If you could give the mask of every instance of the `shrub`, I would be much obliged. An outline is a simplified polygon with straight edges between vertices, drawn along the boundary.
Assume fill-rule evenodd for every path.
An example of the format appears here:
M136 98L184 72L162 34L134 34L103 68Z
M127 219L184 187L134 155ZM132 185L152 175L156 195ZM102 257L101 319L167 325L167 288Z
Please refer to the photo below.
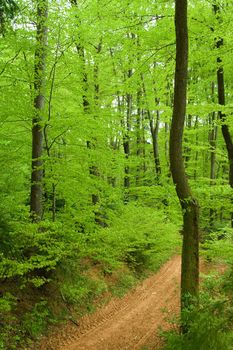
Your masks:
M224 287L227 276L217 278L214 276L206 276L204 283L204 291L200 295L200 302L198 307L183 311L182 320L188 325L188 329L186 333L180 334L174 331L170 332L164 334L166 341L166 345L163 350L229 350L233 349L233 306L232 299L227 293L227 289Z
M48 323L52 318L52 316L47 304L47 300L43 300L37 303L36 303L32 310L24 315L23 317L22 324L22 328L30 338L36 339L40 334L44 332Z

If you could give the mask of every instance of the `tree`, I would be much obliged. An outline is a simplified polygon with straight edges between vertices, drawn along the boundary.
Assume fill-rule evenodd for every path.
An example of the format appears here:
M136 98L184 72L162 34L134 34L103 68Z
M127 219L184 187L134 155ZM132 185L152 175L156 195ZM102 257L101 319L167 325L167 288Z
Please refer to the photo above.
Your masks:
M233 187L233 142L228 124L227 125L226 114L220 110L219 113L219 119L220 119L222 123L221 128L227 151L228 156L229 168L229 184L232 189ZM224 70L222 62L222 59L219 55L217 58L218 67L217 70L217 75L218 97L218 102L220 106L225 106L225 89L224 74ZM215 4L214 7L214 12L218 20L219 20L220 12L219 6ZM216 48L219 49L223 46L223 40L222 38L218 38L216 42ZM231 212L231 227L233 227L233 212Z
M42 216L43 208L42 200L43 198L43 163L42 159L43 149L43 128L45 101L45 85L46 81L45 70L46 50L47 42L47 28L48 8L48 4L47 0L37 0L37 25L36 48L35 55L34 78L34 115L32 121L32 154L31 177L31 185L30 208L33 221L40 221Z
M194 297L198 297L199 281L199 218L198 205L196 200L193 196L185 172L185 168L183 158L182 142L186 108L187 83L188 61L188 37L187 14L187 0L176 0L175 7L176 48L176 67L175 74L174 103L172 121L170 133L170 164L173 181L176 187L176 191L181 205L183 218L183 236L182 259L181 286L181 305L182 309L189 305L189 296Z

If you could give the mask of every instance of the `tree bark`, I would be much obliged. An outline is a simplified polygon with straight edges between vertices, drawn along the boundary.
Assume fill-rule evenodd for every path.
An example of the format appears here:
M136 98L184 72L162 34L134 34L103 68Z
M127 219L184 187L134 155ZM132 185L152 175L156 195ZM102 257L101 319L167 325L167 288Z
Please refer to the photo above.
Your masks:
M165 152L165 157L168 169L168 177L170 177L170 167L169 150L169 123L167 122L165 122L165 146L164 144Z
M216 174L216 144L218 128L215 124L216 118L216 113L214 112L210 115L209 119L209 123L210 127L209 134L210 155L210 186L212 186L215 184ZM217 213L215 209L211 207L210 210L209 224L211 228L214 226L214 222L217 217ZM212 83L212 100L214 103L214 83Z
M97 115L94 115L94 118L96 118L99 112L99 94L100 90L99 81L99 68L98 55L100 55L102 48L102 39L100 39L100 41L97 47L96 46L97 62L94 63L94 93L94 110L97 111ZM92 162L94 163L89 166L90 175L97 178L100 176L100 173L95 160ZM94 206L99 203L100 200L97 189L96 187L96 192L92 194L92 203ZM95 149L97 144L97 140L98 139L94 138L94 143L90 141L87 142L87 147L90 149ZM95 221L99 224L101 224L101 220L99 218L99 214L96 210L95 213ZM83 105L85 109L85 98L83 98Z
M176 0L175 5L176 50L176 66L175 77L174 100L173 114L170 135L170 164L173 181L176 187L176 191L182 208L183 220L183 236L182 259L181 286L181 310L190 305L191 299L198 297L199 287L199 212L197 202L191 192L185 172L183 157L182 146L183 133L186 109L187 81L188 59L188 38L187 15L187 0Z
M126 108L127 108L126 112L126 116L125 129L123 139L123 145L125 156L125 162L126 160L125 169L124 183L125 195L125 202L126 204L129 200L130 177L130 171L128 162L130 155L130 139L131 123L132 105L133 101L133 97L131 93L127 93L126 96ZM128 80L132 75L132 71L133 70L129 69L127 75Z
M158 110L157 109L156 116L155 127L154 125L154 121L151 115L149 109L148 111L149 121L151 134L153 147L153 152L155 168L155 174L156 182L158 183L160 179L161 174L161 170L159 154L158 138L160 119L160 115Z
M47 42L47 23L46 25L48 14L48 4L47 0L37 0L37 29L34 74L34 103L35 113L32 122L32 158L31 185L30 208L32 220L34 222L41 221L43 205L42 201L43 189L43 163L42 159L43 147L43 115L45 104L45 85L46 81L45 70L46 50Z
M136 152L138 159L138 163L136 171L136 186L140 186L141 182L142 174L142 165L141 167L142 153L143 149L142 148L142 113L143 111L141 107L141 102L142 92L140 86L137 92L137 108L136 127Z
M229 168L229 184L232 189L233 187L233 143L229 128L229 127L226 122L226 114L221 111L219 111L219 118L221 121L221 129L222 133L225 143L227 151L228 156ZM218 65L217 74L218 96L218 101L219 105L225 106L225 91L224 74L224 70L221 57L218 57L217 60ZM219 49L223 46L223 39L221 38L217 40L216 44L216 48ZM219 17L219 8L217 5L213 5L215 15ZM231 227L233 227L233 212L231 212Z
M88 75L86 70L85 49L82 43L82 39L79 34L78 39L75 43L76 48L80 61L79 63L81 67L82 77L82 100L83 110L86 115L90 114L92 108L96 111L99 107L99 81L98 83L99 69L98 62L94 63L93 73L94 81L94 101L93 105L90 103L88 90L90 88L88 80ZM94 178L100 176L99 171L97 166L92 162L89 167L89 172L90 176ZM95 145L97 140L87 140L86 145L90 152L95 149ZM99 202L99 196L96 190L91 196L93 206L96 206ZM97 56L101 53L102 47L102 38L96 48L96 52ZM78 6L77 0L70 0L71 6L76 7ZM98 215L95 211L95 221L99 224L99 218L97 218ZM82 25L81 24L80 20L77 14L76 18L78 25Z
M151 136L153 149L153 154L155 170L155 179L156 183L158 183L160 179L161 175L161 169L159 153L158 136L159 132L160 120L160 114L158 109L156 112L156 120L154 120L154 118L151 113L147 99L147 93L143 77L141 73L141 78L143 90L143 92L145 96L147 104L147 115L148 117ZM159 102L157 98L155 98L156 106L156 108ZM156 95L156 90L154 87L154 91Z
M194 126L194 130L196 130L195 139L195 144L196 148L195 155L195 159L194 157L195 161L194 164L195 164L194 168L194 172L193 177L195 181L196 181L198 174L198 164L199 156L198 145L199 139L198 134L199 118L200 117L196 116Z
M185 140L185 141L187 144L185 148L185 165L186 169L187 169L189 161L191 157L191 149L188 143L189 142L188 138L188 134ZM186 122L186 126L188 130L191 130L192 126L192 117L193 116L189 115L188 114Z
M132 105L132 96L131 94L127 94L126 97L127 108L126 123L125 135L124 137L123 144L126 161L125 171L124 186L127 190L130 186L129 171L128 160L130 153L130 143L129 145L130 139L129 135L131 128L131 122L130 124Z

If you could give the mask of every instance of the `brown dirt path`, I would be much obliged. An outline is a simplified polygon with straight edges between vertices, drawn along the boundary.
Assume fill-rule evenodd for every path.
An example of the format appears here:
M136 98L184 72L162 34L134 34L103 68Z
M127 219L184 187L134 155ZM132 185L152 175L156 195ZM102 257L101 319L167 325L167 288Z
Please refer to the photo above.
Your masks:
M160 342L158 334L160 328L168 328L167 316L178 312L179 308L179 287L180 279L181 261L179 256L175 256L170 260L154 275L142 282L139 286L122 298L115 298L108 304L93 314L83 317L80 321L79 327L69 324L56 335L42 341L37 349L42 350L136 350L142 349L145 345L149 349L155 349L155 343L159 346Z

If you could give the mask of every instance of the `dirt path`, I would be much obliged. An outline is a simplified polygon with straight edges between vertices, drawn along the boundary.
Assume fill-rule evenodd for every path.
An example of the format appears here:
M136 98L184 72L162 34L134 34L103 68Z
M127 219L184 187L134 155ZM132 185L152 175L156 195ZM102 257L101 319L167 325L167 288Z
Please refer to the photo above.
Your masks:
M146 280L134 290L121 299L114 299L104 307L99 310L94 314L83 317L79 327L69 324L56 336L42 341L38 349L43 350L136 350L142 349L145 345L149 349L155 349L155 344L159 345L159 341L158 332L161 327L167 328L168 324L165 318L170 315L179 310L180 257L176 256L169 261L154 275Z

